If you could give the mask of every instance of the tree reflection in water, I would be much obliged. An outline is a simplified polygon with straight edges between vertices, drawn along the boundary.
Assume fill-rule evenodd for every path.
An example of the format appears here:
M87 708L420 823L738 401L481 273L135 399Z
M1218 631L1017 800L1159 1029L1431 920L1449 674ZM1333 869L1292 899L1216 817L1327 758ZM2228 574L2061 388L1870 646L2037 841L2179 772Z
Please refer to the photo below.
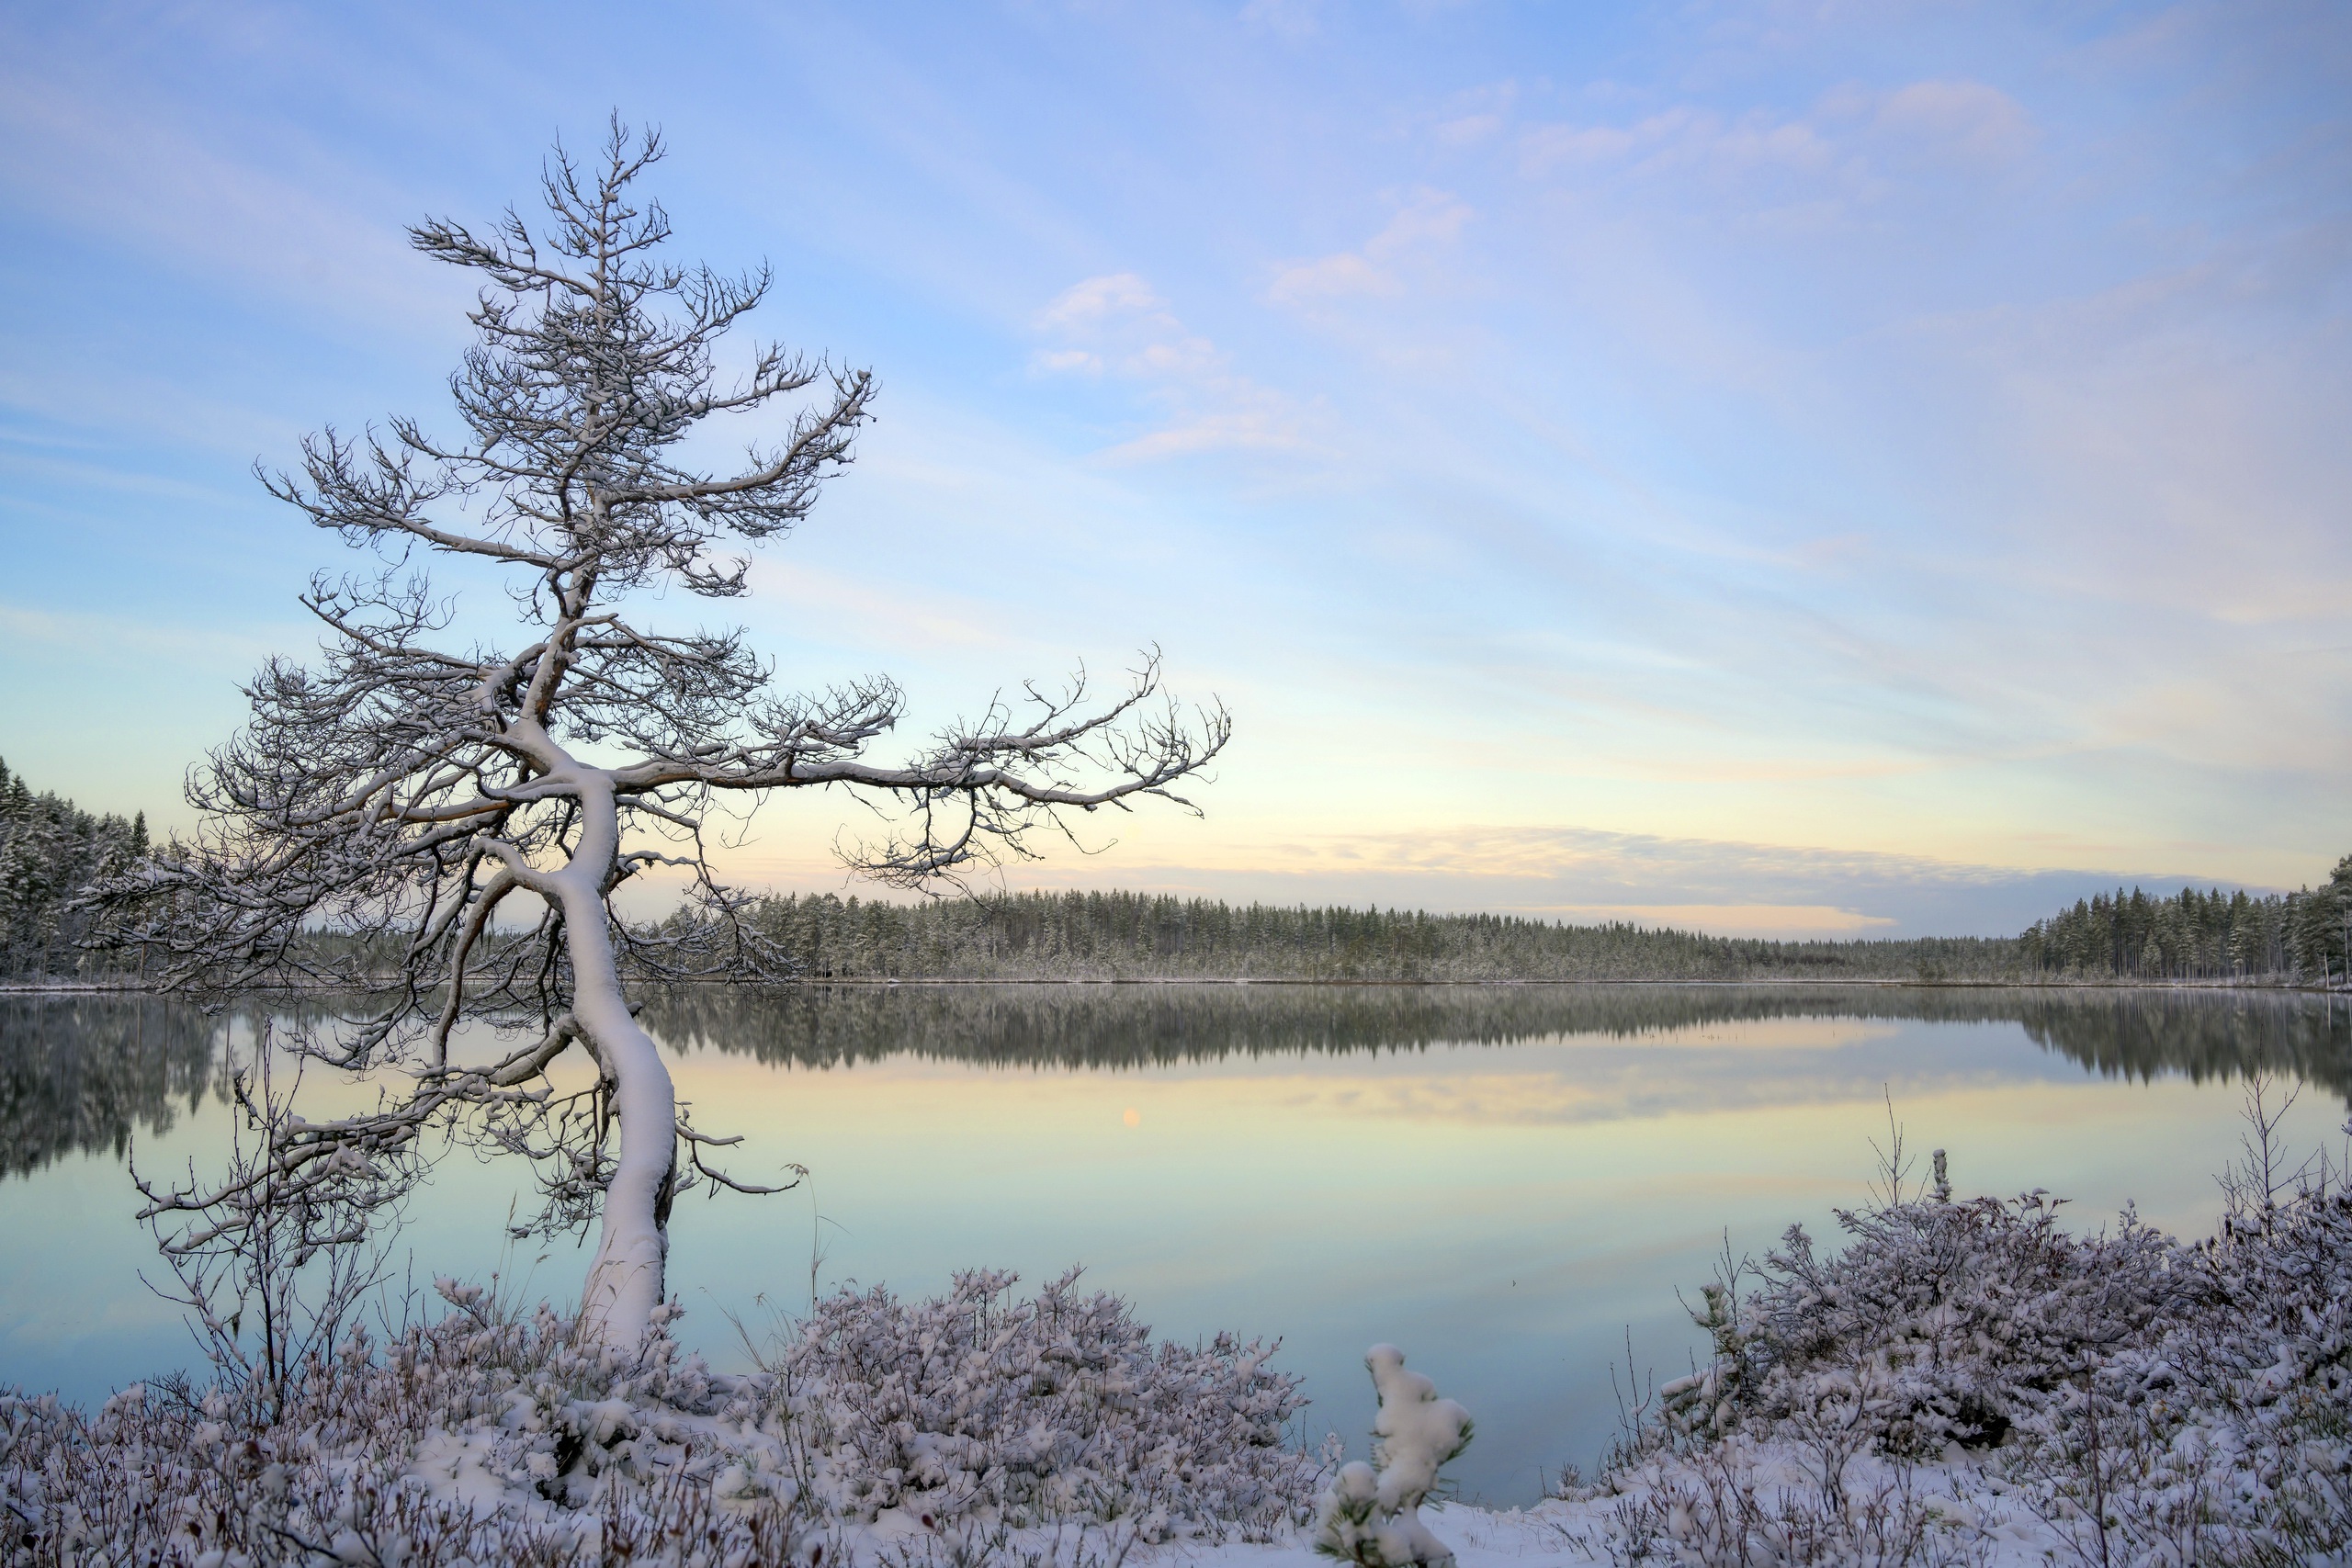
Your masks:
M29 1173L67 1154L106 1152L122 1156L135 1131L168 1131L183 1103L191 1114L200 1107L209 1088L219 1021L185 1004L152 998L0 996L0 1178Z
M2035 1043L2107 1076L2230 1077L2257 1070L2298 1077L2352 1100L2352 1008L2295 992L1719 986L1354 987L1203 985L974 987L910 985L763 990L695 987L657 994L645 1010L647 1023L664 1043L807 1066L842 1066L907 1053L967 1063L1123 1068L1248 1055L1419 1050L1441 1044L1510 1044L1574 1035L1625 1041L1725 1023L1802 1019L2018 1025Z
M797 1067L840 1066L906 1054L978 1065L1123 1069L1245 1056L1420 1051L1442 1044L1510 1044L1568 1037L1628 1042L1717 1024L1803 1020L2018 1025L2035 1044L2104 1076L2212 1079L2266 1071L2323 1087L2352 1106L2352 1010L2340 1000L2281 992L1698 986L1351 987L1187 984L1109 986L942 985L679 988L652 996L643 1020L659 1040L679 1051L712 1050ZM122 1154L135 1133L169 1131L182 1107L195 1112L210 1090L225 1021L152 997L0 996L0 1177L27 1174L71 1152Z

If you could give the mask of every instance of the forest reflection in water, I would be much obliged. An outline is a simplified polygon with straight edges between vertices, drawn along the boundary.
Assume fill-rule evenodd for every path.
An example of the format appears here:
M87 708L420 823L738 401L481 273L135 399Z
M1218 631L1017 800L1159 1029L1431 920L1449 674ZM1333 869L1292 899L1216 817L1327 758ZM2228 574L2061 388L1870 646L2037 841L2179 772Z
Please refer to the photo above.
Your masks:
M0 1177L26 1174L72 1152L126 1154L135 1132L168 1132L180 1113L200 1111L213 1079L220 1021L187 1004L151 997L17 995L0 998Z
M1251 1058L1394 1052L1572 1039L1634 1046L1716 1026L1798 1020L2017 1025L2041 1048L2098 1074L2145 1081L2176 1075L2199 1083L2262 1072L2320 1088L2352 1107L2352 1009L2341 999L2273 991L1736 986L1303 986L1182 985L932 985L673 988L651 997L643 1018L659 1040L681 1052L710 1051L796 1068L832 1068L908 1056L986 1066L1121 1069ZM264 1012L316 1017L332 1010L317 1003L257 998L226 1015L153 997L17 994L0 997L0 1177L27 1174L70 1152L123 1154L136 1131L163 1132L220 1093L223 1033ZM1803 1089L1789 1077L1826 1066L1801 1054L1748 1077L1756 1092L1787 1095Z

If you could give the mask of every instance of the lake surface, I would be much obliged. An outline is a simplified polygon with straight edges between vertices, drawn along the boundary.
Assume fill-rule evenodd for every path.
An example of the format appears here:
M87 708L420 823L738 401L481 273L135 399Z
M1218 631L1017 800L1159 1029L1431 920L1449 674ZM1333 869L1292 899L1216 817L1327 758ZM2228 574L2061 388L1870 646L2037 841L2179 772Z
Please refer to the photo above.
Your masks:
M742 1364L729 1313L755 1327L846 1280L931 1292L962 1267L1012 1267L1034 1283L1079 1262L1166 1336L1281 1335L1280 1365L1307 1377L1311 1427L1360 1439L1372 1414L1362 1350L1388 1339L1474 1412L1479 1437L1454 1471L1468 1495L1523 1503L1566 1461L1589 1466L1617 1424L1611 1365L1679 1376L1701 1344L1674 1296L1705 1281L1720 1247L1761 1253L1792 1221L1834 1235L1833 1209L1865 1201L1892 1104L1916 1153L1946 1147L1962 1193L2051 1190L2093 1226L2129 1202L2165 1228L2201 1235L2220 1209L2213 1177L2236 1153L2244 1075L2260 1070L2301 1091L2288 1125L2292 1147L2337 1149L2352 1087L2352 1013L2340 1002L2285 995L1697 987L898 987L684 992L657 998L645 1014L702 1129L747 1134L734 1169L752 1180L790 1160L813 1172L804 1189L775 1199L688 1196L674 1215L672 1283L689 1309L680 1332L722 1367ZM187 1333L139 1278L155 1269L125 1172L217 1168L231 1132L218 1087L226 1039L249 1037L256 1012L215 1019L154 998L0 997L0 1380L92 1402L120 1382L189 1362ZM527 1173L456 1151L413 1201L404 1237L419 1280L501 1269L559 1303L577 1292L586 1255L567 1243L506 1251L501 1224L514 1202L531 1212ZM365 1088L313 1080L314 1106L351 1102Z

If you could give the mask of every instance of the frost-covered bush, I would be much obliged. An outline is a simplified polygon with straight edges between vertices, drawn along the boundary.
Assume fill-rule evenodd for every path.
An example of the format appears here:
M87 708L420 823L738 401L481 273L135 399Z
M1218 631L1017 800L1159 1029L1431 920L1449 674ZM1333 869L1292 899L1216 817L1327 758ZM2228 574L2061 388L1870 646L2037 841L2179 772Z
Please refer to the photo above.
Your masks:
M2059 1226L2058 1205L2038 1191L2013 1200L1928 1201L1837 1213L1849 1245L1824 1259L1802 1226L1792 1226L1759 1267L1761 1287L1740 1302L1735 1280L1708 1285L1695 1321L1711 1334L1714 1357L1707 1368L1660 1389L1668 1412L1686 1424L1722 1433L1736 1420L1790 1436L1819 1438L1831 1428L1879 1451L1911 1459L1939 1454L1947 1443L1994 1445L2102 1349L2135 1341L2198 1284L2180 1269L2177 1247L2127 1212L2114 1231L2083 1236Z
M1846 1246L1825 1257L1798 1227L1758 1266L1741 1261L1708 1288L1693 1317L1713 1341L1709 1365L1665 1386L1599 1485L1579 1495L1621 1499L1611 1548L1623 1557L1700 1562L1929 1562L2003 1518L2090 1562L2307 1562L2352 1550L2352 1201L2323 1168L2283 1195L2270 1183L2226 1183L2233 1209L2214 1238L2184 1245L2124 1215L2115 1227L2089 1235L2066 1231L2045 1195L1953 1202L1944 1194L1838 1214Z
M1438 1481L1442 1466L1466 1450L1473 1434L1472 1417L1458 1402L1439 1397L1432 1379L1405 1368L1403 1353L1392 1345L1373 1346L1365 1359L1378 1401L1372 1463L1355 1461L1343 1465L1319 1501L1316 1546L1323 1553L1365 1568L1451 1568L1455 1554L1426 1529L1418 1510Z
M1011 1297L1015 1275L983 1270L958 1275L946 1297L904 1304L881 1289L827 1299L768 1361L775 1405L797 1475L834 1512L869 1519L893 1506L940 1521L981 1510L1020 1526L1062 1517L1132 1520L1144 1540L1235 1531L1252 1540L1305 1519L1325 1465L1287 1441L1286 1426L1304 1405L1296 1378L1265 1369L1275 1346L1221 1335L1202 1348L1154 1342L1125 1302L1104 1292L1079 1292L1075 1269L1024 1301Z
M1305 1519L1325 1464L1284 1444L1284 1424L1301 1404L1295 1380L1262 1367L1272 1348L1222 1337L1199 1349L1155 1343L1115 1297L1076 1292L1069 1275L1026 1302L1011 1299L1012 1275L971 1274L944 1299L903 1304L882 1291L836 1295L759 1372L718 1377L667 1337L668 1307L643 1348L625 1351L547 1311L525 1319L498 1312L479 1287L438 1282L451 1311L379 1347L357 1335L331 1360L306 1363L271 1423L232 1390L176 1385L126 1389L92 1417L51 1399L0 1392L0 1562L8 1566L136 1562L203 1568L344 1562L420 1567L642 1561L729 1568L871 1554L876 1518L894 1507L904 1529L944 1540L1052 1522L1115 1525L1123 1540L1264 1533Z
M444 1283L444 1292L463 1308L376 1349L358 1334L332 1361L307 1363L271 1423L243 1416L264 1407L227 1389L133 1385L90 1417L55 1400L0 1392L0 1562L18 1565L148 1562L203 1568L340 1562L421 1568L473 1563L563 1564L641 1558L709 1567L799 1560L811 1539L781 1498L729 1499L712 1483L728 1422L753 1415L757 1390L730 1389L659 1335L630 1358L580 1337L575 1320L503 1321L480 1309L480 1293Z
M2219 1235L2176 1254L2199 1287L2150 1335L2114 1347L2090 1360L2082 1375L2021 1421L2013 1472L2034 1486L2053 1523L2076 1537L2095 1538L2103 1518L2138 1561L2298 1562L2352 1552L2352 1193L2311 1185L2284 1201L2233 1211Z

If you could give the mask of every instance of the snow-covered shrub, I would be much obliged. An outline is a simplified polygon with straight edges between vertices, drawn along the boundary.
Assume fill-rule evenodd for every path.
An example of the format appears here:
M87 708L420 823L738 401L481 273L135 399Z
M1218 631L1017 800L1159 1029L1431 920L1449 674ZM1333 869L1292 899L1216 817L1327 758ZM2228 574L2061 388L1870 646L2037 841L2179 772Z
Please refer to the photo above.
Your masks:
M1740 1263L1708 1289L1692 1318L1713 1339L1709 1365L1660 1389L1662 1410L1646 1416L1589 1497L1620 1499L1611 1550L1631 1561L1656 1551L1675 1561L1932 1562L1941 1524L2007 1518L2087 1562L2281 1563L2334 1560L2352 1547L2352 1201L2324 1168L2297 1186L2224 1181L2232 1209L2215 1237L2185 1245L2123 1216L2115 1227L2087 1235L2064 1230L2045 1195L1953 1202L1940 1183L1934 1196L1838 1215L1847 1245L1826 1257L1795 1227L1760 1266ZM1752 1267L1759 1282L1743 1295L1738 1280Z
M1074 1269L1023 1301L1011 1296L1017 1276L986 1270L959 1274L946 1296L908 1304L881 1289L831 1296L767 1360L771 1405L796 1478L832 1514L867 1519L894 1507L937 1525L978 1512L1021 1525L1064 1517L1129 1521L1146 1540L1181 1534L1259 1540L1306 1518L1326 1463L1299 1451L1284 1429L1304 1404L1296 1378L1265 1369L1275 1346L1221 1335L1202 1348L1154 1342L1125 1303L1105 1292L1080 1292Z
M1405 1568L1411 1563L1450 1568L1454 1553L1429 1531L1417 1511L1437 1482L1442 1466L1465 1450L1474 1433L1470 1415L1458 1402L1439 1397L1432 1379L1405 1368L1403 1353L1392 1345L1373 1346L1365 1359L1378 1401L1372 1464L1355 1461L1343 1466L1319 1501L1316 1543L1318 1551L1366 1568Z
M716 1437L753 1409L658 1335L642 1356L624 1358L550 1315L513 1323L458 1310L375 1351L356 1336L332 1362L308 1362L270 1423L249 1418L260 1405L224 1389L130 1387L107 1401L94 1419L55 1400L0 1392L0 1562L14 1567L139 1562L190 1568L252 1568L332 1563L428 1568L470 1563L569 1564L645 1558L695 1568L808 1561L816 1540L782 1499L729 1499L709 1479L725 1450Z
M2019 1416L2041 1405L2099 1348L2134 1341L2198 1284L2179 1268L2178 1248L2127 1212L2114 1231L2082 1236L2059 1226L2057 1204L2037 1191L2013 1200L1925 1201L1837 1213L1849 1242L1836 1257L1821 1258L1803 1226L1792 1226L1758 1269L1762 1287L1740 1301L1733 1280L1710 1285L1694 1320L1711 1334L1714 1354L1709 1367L1659 1390L1672 1417L1693 1427L1719 1434L1739 1421L1784 1436L1828 1442L1848 1436L1859 1446L1909 1458L1938 1455L1950 1441L1973 1446L1998 1443Z
M2010 1471L2031 1487L2024 1495L2061 1531L2095 1541L2103 1532L2119 1543L2113 1555L2136 1561L2284 1562L2338 1558L2352 1547L2352 1195L2312 1183L2282 1201L2233 1209L2215 1238L2176 1250L2181 1267L2199 1286L2154 1333L2106 1348L2056 1397L2022 1420Z
M1025 1526L1076 1523L1075 1563L1090 1527L1114 1522L1123 1540L1266 1535L1306 1520L1327 1464L1286 1442L1285 1425L1303 1404L1294 1378L1264 1369L1272 1347L1222 1336L1199 1348L1155 1342L1117 1298L1075 1291L1075 1273L1016 1301L1012 1274L975 1273L943 1298L903 1303L881 1290L835 1295L755 1374L717 1377L667 1337L668 1306L644 1346L623 1349L545 1310L527 1318L502 1312L480 1287L436 1281L450 1312L378 1348L363 1333L299 1369L274 1422L232 1389L126 1389L92 1418L55 1401L0 1391L0 1565L146 1561L200 1568L337 1562L406 1565L656 1560L679 1565L812 1562L888 1509L926 1541L983 1542Z

